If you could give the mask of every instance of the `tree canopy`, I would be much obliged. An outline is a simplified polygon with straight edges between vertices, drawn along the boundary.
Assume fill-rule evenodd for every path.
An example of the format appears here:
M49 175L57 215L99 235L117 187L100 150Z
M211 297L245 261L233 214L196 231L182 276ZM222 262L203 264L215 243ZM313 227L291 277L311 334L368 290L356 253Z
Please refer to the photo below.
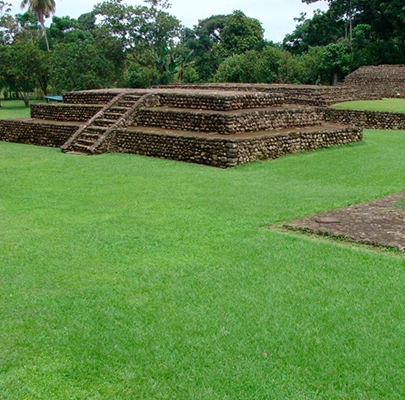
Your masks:
M44 37L46 42L47 49L49 52L49 44L47 38L46 30L45 25L45 20L50 14L54 14L56 9L56 5L54 0L22 0L21 7L22 8L28 7L28 13L31 15L35 14L43 30Z
M276 82L318 84L334 84L348 73L362 65L375 65L383 63L405 63L405 8L402 0L328 0L328 9L324 12L316 10L311 18L304 13L295 18L297 25L293 32L286 35L282 43L273 43L264 39L264 31L260 22L238 10L226 15L213 15L200 21L191 28L184 27L170 11L169 0L146 0L140 5L129 5L123 0L104 0L97 4L92 10L76 19L68 16L53 16L50 24L45 25L45 20L55 13L56 5L55 0L23 0L21 4L26 13L11 15L11 4L0 0L0 90L12 91L28 103L29 93L36 89L44 94L49 92L56 94L69 90L124 86L129 87L146 87L160 84L217 81L255 82L265 83ZM304 4L316 3L321 0L302 0Z

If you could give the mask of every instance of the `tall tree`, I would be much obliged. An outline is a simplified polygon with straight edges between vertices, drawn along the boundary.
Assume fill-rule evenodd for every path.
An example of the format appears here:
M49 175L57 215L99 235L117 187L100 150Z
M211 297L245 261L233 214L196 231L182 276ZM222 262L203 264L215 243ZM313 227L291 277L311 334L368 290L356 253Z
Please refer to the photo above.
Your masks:
M199 20L197 25L192 29L187 28L183 30L183 35L181 40L185 47L193 52L193 56L195 61L195 67L201 79L204 81L208 80L217 70L224 57L220 55L219 46L221 39L221 33L230 17L230 15L214 15L203 20Z
M116 39L121 45L127 67L137 63L143 68L157 70L158 76L173 76L175 67L173 55L181 30L181 25L179 20L167 11L170 7L170 3L165 0L145 0L143 6L129 6L121 0L107 0L95 6L94 13L97 17L96 31L98 36L108 37ZM129 72L137 76L140 68L133 66ZM147 75L155 77L155 73Z
M0 45L10 44L12 40L12 32L15 26L14 18L10 14L12 4L0 0Z
M51 53L50 62L52 86L58 93L62 93L63 91L97 89L111 87L113 84L114 74L110 71L114 71L114 65L112 61L107 59L100 48L92 37L89 35L82 40L77 40L72 42L60 43L55 45Z
M242 54L250 50L255 50L263 41L263 29L260 22L256 19L248 17L242 12L236 9L230 16L221 33L221 40L220 45L222 48L225 55Z
M284 48L295 54L302 54L308 51L310 47L320 46L324 46L337 41L342 37L344 29L344 22L340 19L336 21L335 17L331 11L323 12L317 10L310 19L306 17L306 13L301 13L301 16L295 19L298 24L293 32L285 36L283 43Z
M45 24L45 20L50 14L54 14L56 9L56 4L54 0L23 0L21 4L21 8L25 9L24 8L28 6L28 12L31 14L36 14L38 20L41 25L46 44L47 49L49 52L49 45L47 37Z
M26 106L29 107L30 94L34 89L36 85L39 71L41 70L41 51L36 44L30 41L25 41L19 40L13 42L11 46L3 46L7 50L1 52L0 75L8 88L21 96Z
M327 0L329 4L330 10L334 11L335 15L344 19L346 23L346 31L345 35L351 42L353 37L353 17L358 11L358 0ZM309 4L314 3L321 0L302 0L303 3Z
M183 34L182 41L186 47L194 52L195 62L195 67L202 81L211 79L216 72L220 64L228 57L235 55L239 55L252 50L260 50L265 46L265 42L263 38L263 29L260 22L253 18L247 17L242 11L235 11L231 14L227 15L215 15L203 20L199 20L198 24L192 29L185 29ZM237 58L232 61L236 62Z

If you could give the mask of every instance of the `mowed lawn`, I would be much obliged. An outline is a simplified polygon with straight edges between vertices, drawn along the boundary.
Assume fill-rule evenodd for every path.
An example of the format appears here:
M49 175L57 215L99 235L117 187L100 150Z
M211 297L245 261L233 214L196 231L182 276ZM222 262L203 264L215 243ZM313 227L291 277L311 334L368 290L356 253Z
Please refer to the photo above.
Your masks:
M60 150L0 142L0 399L405 399L405 257L401 252L379 250L272 229L292 219L405 191L405 131L367 131L363 143L283 157L227 170L132 155L112 154L90 157L63 155Z
M384 98L380 100L358 101L354 101L339 103L332 106L335 108L345 109L360 110L380 111L387 112L405 112L405 99Z
M28 118L30 115L30 109L25 106L23 100L1 100L0 115L0 119L13 118ZM31 100L29 104L33 104L44 103L40 100Z

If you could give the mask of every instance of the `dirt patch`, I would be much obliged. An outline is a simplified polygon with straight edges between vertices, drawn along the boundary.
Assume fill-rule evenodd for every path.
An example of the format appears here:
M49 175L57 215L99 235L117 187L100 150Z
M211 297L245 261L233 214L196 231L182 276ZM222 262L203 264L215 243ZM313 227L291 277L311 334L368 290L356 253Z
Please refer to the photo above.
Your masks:
M398 250L405 251L405 193L401 193L381 198L373 202L365 203L327 212L310 217L298 219L285 224L284 227L308 232L318 234L344 238L351 241L372 245L400 249Z

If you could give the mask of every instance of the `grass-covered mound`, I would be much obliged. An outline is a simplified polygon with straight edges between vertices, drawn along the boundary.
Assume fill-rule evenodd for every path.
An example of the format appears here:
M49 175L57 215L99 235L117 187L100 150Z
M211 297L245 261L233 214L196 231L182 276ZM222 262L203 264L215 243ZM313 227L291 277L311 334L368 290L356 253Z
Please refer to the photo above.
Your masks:
M0 142L0 373L0 398L9 399L220 399L238 399L405 398L404 338L405 300L405 258L395 253L375 251L264 228L272 224L279 225L292 219L404 191L405 132L365 131L364 143L290 156L226 170L124 154L84 157L63 155L60 150Z

